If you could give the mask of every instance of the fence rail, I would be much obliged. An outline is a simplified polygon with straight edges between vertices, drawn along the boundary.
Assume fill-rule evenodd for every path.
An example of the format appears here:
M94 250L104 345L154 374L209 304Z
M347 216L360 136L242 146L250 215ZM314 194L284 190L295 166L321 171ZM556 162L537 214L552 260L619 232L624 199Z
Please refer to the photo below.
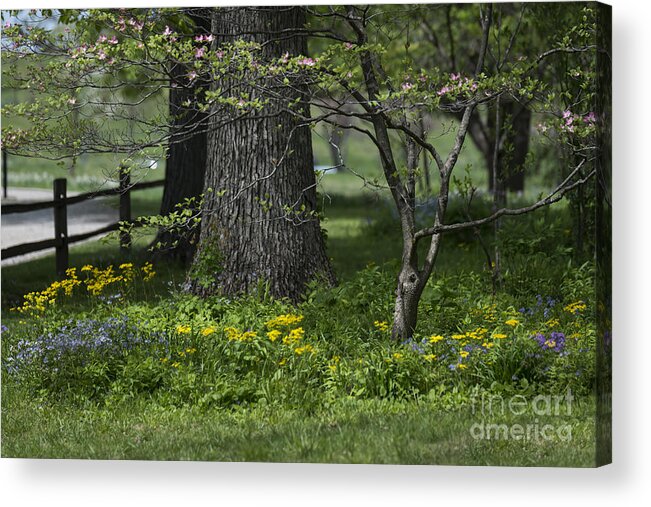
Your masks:
M164 185L164 180L159 180L148 182L142 182L131 185L129 172L121 169L119 187L80 194L73 196L67 197L67 180L63 178L53 180L53 200L40 202L3 205L1 211L2 215L28 212L52 208L54 216L54 238L15 245L1 250L1 260L54 247L56 251L56 270L58 276L63 277L68 267L69 245L102 234L118 230L121 222L132 222L131 213L131 192ZM120 221L95 230L70 236L68 234L67 209L69 205L100 197L120 195L119 215ZM131 244L130 233L122 231L120 235L120 249L129 249Z

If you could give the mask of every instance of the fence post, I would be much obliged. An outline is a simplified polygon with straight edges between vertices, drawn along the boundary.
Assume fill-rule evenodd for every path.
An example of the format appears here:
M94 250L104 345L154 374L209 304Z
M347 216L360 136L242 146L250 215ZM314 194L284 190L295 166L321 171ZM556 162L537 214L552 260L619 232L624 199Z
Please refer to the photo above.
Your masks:
M68 240L67 211L66 199L67 195L67 182L65 178L54 179L53 188L54 205L53 209L54 213L54 231L57 242L56 251L56 271L59 278L65 277L69 262Z
M119 215L120 221L130 222L131 220L130 180L130 171L126 168L120 165L119 174L120 202ZM129 232L122 231L120 234L120 247L123 251L129 249L131 245L131 236Z
M3 147L2 152L2 178L3 198L7 199L8 193L8 171L7 164L8 166L7 157L7 151Z

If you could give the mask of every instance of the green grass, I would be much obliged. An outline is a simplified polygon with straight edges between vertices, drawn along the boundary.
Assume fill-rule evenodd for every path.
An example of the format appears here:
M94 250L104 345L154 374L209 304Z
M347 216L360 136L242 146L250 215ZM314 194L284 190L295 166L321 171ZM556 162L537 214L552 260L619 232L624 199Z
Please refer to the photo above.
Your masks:
M499 415L489 419L487 423L525 426L549 424L571 428L571 444L556 437L550 440L533 437L527 441L510 439L476 440L470 434L472 423L482 419L467 406L447 408L428 400L419 403L376 400L341 400L331 407L313 413L267 406L229 410L199 411L191 408L172 410L158 406L144 398L131 403L109 408L38 405L18 391L3 394L2 456L6 457L102 459L362 463L377 463L587 467L594 466L594 403L588 398L576 404L571 416Z

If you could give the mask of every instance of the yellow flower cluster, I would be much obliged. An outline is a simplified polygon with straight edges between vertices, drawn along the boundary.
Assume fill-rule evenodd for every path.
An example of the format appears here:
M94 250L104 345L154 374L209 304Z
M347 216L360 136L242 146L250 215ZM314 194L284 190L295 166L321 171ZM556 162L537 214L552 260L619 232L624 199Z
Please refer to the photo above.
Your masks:
M256 333L252 331L247 331L243 332L236 328L232 327L227 327L223 329L226 336L229 341L236 341L245 342L250 341L257 337Z
M494 347L496 342L492 340L501 340L507 338L507 334L501 333L495 330L489 335L489 330L483 327L479 327L473 330L464 333L454 334L449 337L458 341L460 347L464 347L472 340L476 340L481 342L481 346L486 349L490 349ZM469 351L463 350L459 350L459 362L456 366L462 369L466 368L467 364L462 364L462 361L470 356ZM443 335L433 335L428 338L428 342L434 345L446 339ZM422 356L425 361L431 362L438 358L436 354L430 353Z
M283 314L285 315L280 315L264 323L269 330L281 328L287 328L295 325L299 323L303 320L303 315L287 314Z
M177 333L180 334L190 334L192 330L191 327L192 326L184 325L177 325L176 330Z
M383 332L387 331L389 328L389 326L387 322L385 321L377 321L377 319L374 323L375 328L380 331Z
M143 281L147 282L148 281L149 281L154 277L156 273L153 268L153 266L150 262L146 262L141 268L141 270L143 274Z
M282 338L282 343L286 345L294 345L300 342L304 336L304 328L300 327L291 330L288 335Z
M455 334L451 337L456 340L474 339L475 340L483 340L488 331L486 328L481 327L476 329L473 331L469 331L463 334Z
M268 337L270 341L274 342L275 341L282 335L281 331L275 329L268 332L267 333L267 337Z
M309 344L305 344L305 345L296 348L294 351L297 355L301 355L305 353L314 353L315 351L314 347L313 346Z
M520 322L516 319L512 319L514 318L507 320L506 319L505 324L510 326L513 327L517 326L519 323Z
M216 332L216 330L214 327L210 326L208 326L201 331L201 335L205 337L206 336L208 336Z
M575 314L583 311L587 308L586 304L582 301L576 301L578 302L571 303L564 307L564 310L570 313Z
M25 295L23 305L11 309L20 313L35 312L37 313L45 311L47 305L54 305L60 292L68 296L72 295L75 287L79 286L82 282L77 277L76 268L71 268L66 271L67 278L60 281L55 281L43 291L37 292L31 292Z
M496 312L497 314L497 305L494 303L484 308L478 308L471 311L472 314L478 316L482 316L486 321L491 322L495 322L497 319Z
M91 276L86 281L86 288L93 296L97 296L101 295L105 288L113 284L120 282L128 282L129 280L122 274L115 273L113 266L109 266L105 269L95 268L91 268Z
M134 280L136 275L135 271L132 263L124 263L119 266L119 269L124 280L125 281L130 282Z
M552 318L545 322L544 324L547 328L551 329L559 325L560 323L558 319L554 318Z

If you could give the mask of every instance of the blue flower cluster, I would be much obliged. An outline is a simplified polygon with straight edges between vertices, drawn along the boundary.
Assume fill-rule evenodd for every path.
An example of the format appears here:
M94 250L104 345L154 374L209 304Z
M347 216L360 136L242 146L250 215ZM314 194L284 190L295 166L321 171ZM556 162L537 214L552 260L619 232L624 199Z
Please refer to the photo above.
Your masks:
M537 334L532 337L538 344L543 350L552 350L555 352L560 353L564 350L566 341L564 333L560 332L552 332L548 339L544 334L540 333Z
M37 363L50 366L56 369L61 360L74 354L80 354L84 363L89 354L111 355L124 353L136 347L155 344L169 347L169 336L165 333L154 334L145 332L138 329L125 318L112 318L102 321L91 319L76 321L69 321L58 329L41 335L34 340L20 340L10 356L5 359L7 372L14 373L27 366Z
M542 311L544 318L548 318L551 311L558 302L557 300L549 296L544 299L542 295L538 294L536 297L537 302L535 307L531 308L526 308L524 307L517 310L521 313L527 315L532 316L538 312L538 311Z

